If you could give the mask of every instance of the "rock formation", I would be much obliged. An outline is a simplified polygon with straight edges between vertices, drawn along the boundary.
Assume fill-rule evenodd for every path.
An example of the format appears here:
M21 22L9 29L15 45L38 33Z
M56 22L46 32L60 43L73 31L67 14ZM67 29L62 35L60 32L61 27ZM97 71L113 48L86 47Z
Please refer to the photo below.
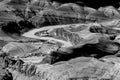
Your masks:
M120 28L119 30L120 22L120 10L112 6L108 6L102 7L95 9L91 7L84 6L74 3L61 3L53 1L45 0L4 0L0 2L0 26L1 24L0 31L0 68L1 72L0 73L0 80L120 80L120 74L119 72L120 68L120 39Z

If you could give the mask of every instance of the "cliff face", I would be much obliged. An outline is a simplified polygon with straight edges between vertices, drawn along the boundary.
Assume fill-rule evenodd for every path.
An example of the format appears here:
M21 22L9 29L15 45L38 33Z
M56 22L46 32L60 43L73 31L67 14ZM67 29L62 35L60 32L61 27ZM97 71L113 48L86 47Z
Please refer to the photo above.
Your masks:
M6 79L13 80L120 80L120 75L119 71L120 67L120 60L119 56L120 50L120 43L119 39L120 31L119 27L120 17L120 12L119 8L116 8L112 6L108 6L100 7L97 9L90 7L80 5L76 3L61 3L53 1L45 0L18 0L20 1L14 0L5 0L0 2L0 69L1 71L0 76L0 80L8 80Z

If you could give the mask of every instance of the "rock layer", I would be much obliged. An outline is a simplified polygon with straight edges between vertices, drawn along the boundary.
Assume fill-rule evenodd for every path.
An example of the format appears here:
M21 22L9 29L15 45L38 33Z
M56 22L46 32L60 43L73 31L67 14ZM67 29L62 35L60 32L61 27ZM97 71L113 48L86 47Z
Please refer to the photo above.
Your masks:
M74 3L69 3L61 4L56 2L52 2L48 0L36 0L26 1L28 0L20 1L9 0L0 2L0 17L1 33L5 34L0 34L1 46L0 44L1 71L3 70L2 80L6 80L4 78L12 76L13 80L118 80L120 79L119 68L120 70L119 57L120 43L119 39L120 29L119 30L120 14L119 9L117 9L112 6L101 7L98 9L88 7L84 7Z

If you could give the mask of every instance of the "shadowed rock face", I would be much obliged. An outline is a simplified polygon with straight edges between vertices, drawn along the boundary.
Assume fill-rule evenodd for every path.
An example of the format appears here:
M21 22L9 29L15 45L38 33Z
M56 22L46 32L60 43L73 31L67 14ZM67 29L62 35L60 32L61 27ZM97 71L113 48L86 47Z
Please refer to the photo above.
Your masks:
M20 36L21 33L25 33L24 32L34 28L36 27L29 22L27 21L20 21L19 23L15 22L10 22L7 24L3 26L2 25L2 30L7 33L10 34L19 34ZM11 26L12 26L12 27L11 28Z
M46 0L5 0L0 2L0 23L1 27L0 32L0 70L0 80L119 80L120 78L119 72L120 68L119 54L120 50L120 43L119 39L120 31L119 27L120 25L120 14L119 9L109 5L105 6L98 1L99 4L94 3L96 5L102 5L99 7L88 7L84 5L80 5L75 1L73 1L77 3L68 2L62 3ZM93 2L89 2L93 5ZM85 4L89 6L91 5Z

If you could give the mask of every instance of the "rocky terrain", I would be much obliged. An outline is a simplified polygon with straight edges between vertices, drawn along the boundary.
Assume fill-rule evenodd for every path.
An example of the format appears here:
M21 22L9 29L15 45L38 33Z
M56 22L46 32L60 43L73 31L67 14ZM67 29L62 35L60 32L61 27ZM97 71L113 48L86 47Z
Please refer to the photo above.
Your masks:
M80 4L70 2L66 3L62 3L54 1L44 0L1 0L0 3L0 80L119 80L120 78L120 8L116 8L113 6L109 6L99 7L98 9L90 7L80 5Z

